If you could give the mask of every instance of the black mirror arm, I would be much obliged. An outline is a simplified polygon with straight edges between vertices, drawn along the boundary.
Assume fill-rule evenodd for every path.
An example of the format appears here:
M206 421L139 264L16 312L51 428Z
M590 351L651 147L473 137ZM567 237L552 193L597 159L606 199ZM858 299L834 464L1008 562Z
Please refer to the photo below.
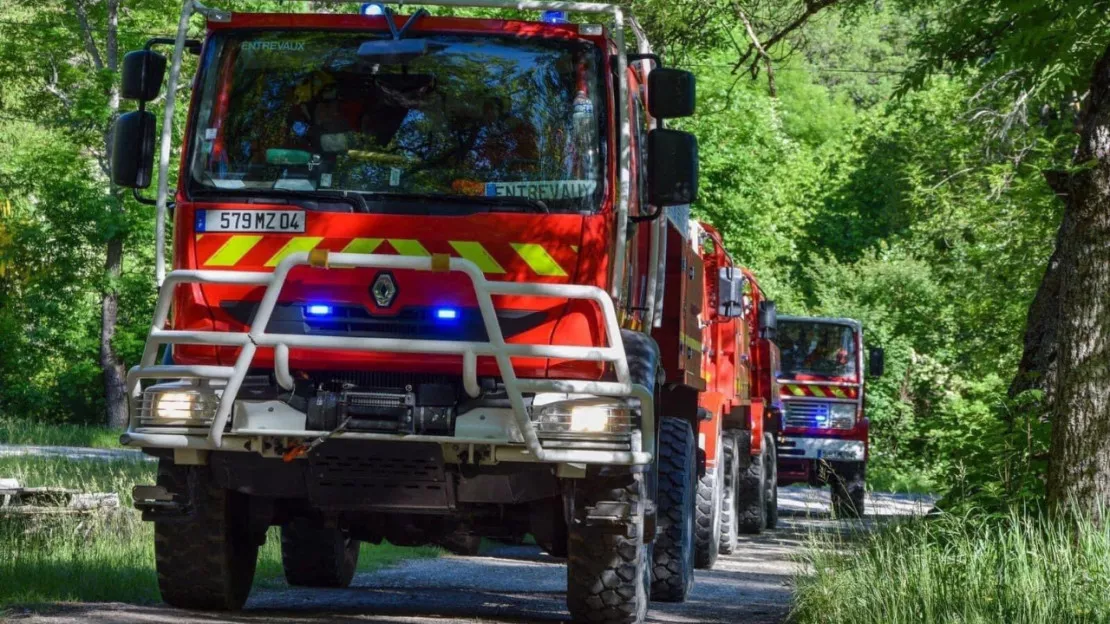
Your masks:
M131 189L131 196L136 201L144 205L158 205L158 202L151 199L142 197L142 193L139 192L139 189ZM175 202L170 201L165 203L165 209L170 211L170 214L173 214L173 210L176 204Z
M654 212L647 214L629 216L629 221L632 223L641 223L655 220L661 216L663 211L663 206L656 206Z

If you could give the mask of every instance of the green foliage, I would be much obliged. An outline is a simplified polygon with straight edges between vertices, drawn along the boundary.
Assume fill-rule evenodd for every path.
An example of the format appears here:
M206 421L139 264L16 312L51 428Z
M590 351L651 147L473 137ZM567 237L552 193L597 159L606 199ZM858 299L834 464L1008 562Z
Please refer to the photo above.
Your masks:
M1110 619L1110 604L1105 599L1105 588L1110 581L1110 530L1087 518L1076 523L1057 522L1036 513L1013 513L996 516L950 516L895 524L870 535L816 538L803 559L809 573L796 576L796 605L791 619L801 624L942 624L1004 622L1011 624L1041 624L1103 622Z
M0 459L0 475L15 478L27 487L50 486L120 494L122 508L119 513L100 517L45 517L31 520L0 516L0 550L6 554L0 560L0 619L8 607L71 601L122 601L134 603L159 602L153 548L154 541L152 525L141 521L139 513L131 508L131 486L137 483L154 483L156 463L149 461L72 461L64 459L10 457ZM366 573L407 559L437 557L441 551L432 547L406 548L384 543L378 546L363 544L358 569ZM272 528L259 554L256 587L286 587L282 576L279 529Z

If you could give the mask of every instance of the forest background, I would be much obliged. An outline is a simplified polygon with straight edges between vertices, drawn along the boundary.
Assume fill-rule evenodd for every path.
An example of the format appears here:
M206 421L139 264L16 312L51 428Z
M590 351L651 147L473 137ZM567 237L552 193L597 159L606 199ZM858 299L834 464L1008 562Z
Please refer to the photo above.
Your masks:
M1020 364L1026 315L1051 254L1063 207L1042 173L1069 161L1082 94L1061 88L1014 98L988 70L933 62L939 36L951 32L957 2L813 1L679 2L631 1L669 62L698 74L699 115L682 125L699 136L702 158L702 193L695 212L720 229L734 257L754 270L783 313L854 317L864 322L867 343L886 349L886 375L867 383L873 449L868 482L876 489L974 495L979 504L1041 497L1049 436L1039 391L1008 392ZM112 415L104 386L138 359L153 307L153 212L106 184L104 137L119 109L117 64L125 51L172 32L179 5L161 0L0 0L0 417L13 432L26 423L105 425ZM742 53L801 14L805 19L766 50L771 60ZM118 14L118 36L111 35L113 6ZM1074 76L1090 76L1089 66L1072 68ZM270 6L247 0L242 11Z

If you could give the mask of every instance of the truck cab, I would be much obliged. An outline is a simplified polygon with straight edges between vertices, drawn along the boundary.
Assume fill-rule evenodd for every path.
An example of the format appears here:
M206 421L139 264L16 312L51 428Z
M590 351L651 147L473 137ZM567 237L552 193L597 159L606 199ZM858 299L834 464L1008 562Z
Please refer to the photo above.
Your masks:
M776 340L781 354L780 392L784 408L781 434L778 444L779 484L785 486L793 483L828 484L831 488L833 510L838 516L857 517L863 514L867 463L869 451L869 423L864 410L864 350L862 324L854 319L779 316ZM877 376L882 374L882 350L871 351L870 375Z

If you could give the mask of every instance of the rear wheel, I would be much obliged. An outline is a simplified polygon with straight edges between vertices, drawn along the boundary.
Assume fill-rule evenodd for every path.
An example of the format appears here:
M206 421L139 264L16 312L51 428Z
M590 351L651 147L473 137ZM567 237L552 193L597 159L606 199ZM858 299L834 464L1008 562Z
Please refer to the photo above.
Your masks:
M720 516L721 520L721 531L719 541L719 550L721 554L732 554L736 551L737 533L735 520L736 504L735 490L738 479L738 466L736 458L736 439L735 434L727 433L722 436L722 473L723 478Z
M698 481L695 523L695 566L700 569L711 569L716 563L721 535L721 504L723 480L721 473L723 462L718 458L718 465L713 468L707 468L705 475Z
M778 520L777 471L777 450L773 435L767 432L764 437L764 447L766 487L765 501L766 505L766 529L776 529Z
M682 419L668 417L663 419L658 443L659 453L657 501L658 533L654 542L651 595L652 600L667 602L683 602L693 585L694 554L694 514L696 491L695 437L690 423Z
M834 516L838 518L859 518L864 514L865 496L865 464L861 462L839 462L833 464L830 479L832 507Z
M736 490L737 506L737 528L739 533L758 534L767 527L766 506L766 497L767 491L764 473L766 468L765 453L752 457L750 450L750 432L743 431L737 440L737 457L740 467Z
M163 458L159 463L157 483L173 493L188 496L193 512L186 518L154 521L156 567L160 593L165 602L174 607L196 610L238 610L244 605L252 586L257 559L258 543L251 539L246 522L249 501L244 495L221 488L211 482L206 468L178 466Z
M573 621L612 624L640 624L646 616L650 590L650 552L644 538L644 509L647 496L641 475L629 474L614 476L590 476L575 483L574 516L568 530L567 603ZM601 503L627 504L631 515L623 527L589 526L587 522L588 511Z
M344 588L349 586L356 572L360 546L360 542L351 538L340 529L328 528L307 519L299 518L281 527L282 564L286 581L293 586L332 588Z

